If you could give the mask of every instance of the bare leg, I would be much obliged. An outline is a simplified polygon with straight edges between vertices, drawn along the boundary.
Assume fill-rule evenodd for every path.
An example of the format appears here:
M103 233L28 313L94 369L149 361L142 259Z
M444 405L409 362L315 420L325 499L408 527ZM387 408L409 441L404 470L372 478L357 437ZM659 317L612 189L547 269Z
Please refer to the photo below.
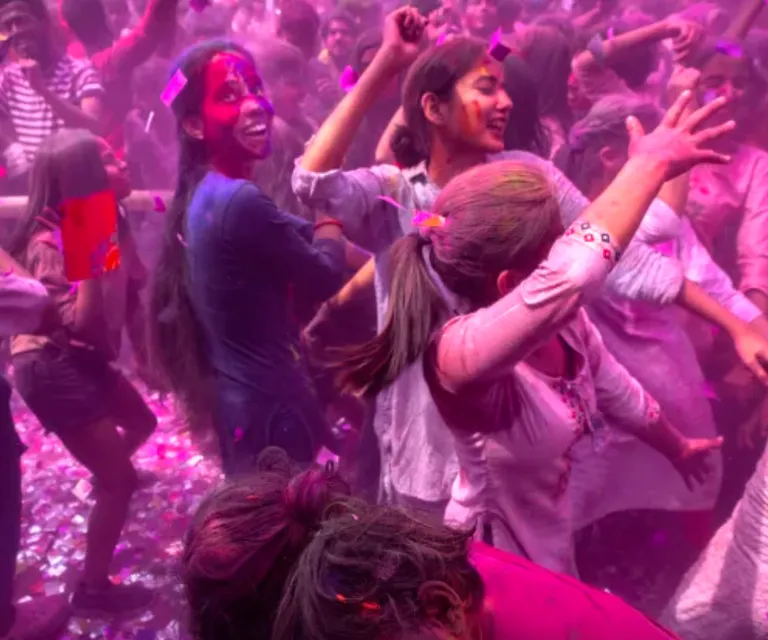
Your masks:
M125 441L111 421L103 421L86 428L73 430L60 436L63 443L72 455L92 473L98 484L96 491L96 501L89 518L85 565L84 584L89 587L101 587L106 583L113 554L125 521L131 496L136 485L136 473L130 460Z

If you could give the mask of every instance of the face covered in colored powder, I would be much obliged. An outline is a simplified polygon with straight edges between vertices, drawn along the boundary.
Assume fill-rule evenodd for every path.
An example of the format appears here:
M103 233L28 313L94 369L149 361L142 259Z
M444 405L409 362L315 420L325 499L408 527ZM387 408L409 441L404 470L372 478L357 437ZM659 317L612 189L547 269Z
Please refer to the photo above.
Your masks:
M503 87L503 67L501 63L488 56L457 82L449 107L450 111L447 119L446 132L454 141L460 147L494 153L504 150L504 134L513 104Z
M729 102L711 118L709 124L716 122L725 122L732 119L738 120L741 112L745 105L745 98L752 80L750 64L747 59L742 56L732 56L721 54L715 54L704 67L698 85L699 100L701 104L707 104L717 98L722 97L726 98Z
M204 98L202 110L203 134L211 158L235 165L252 160L263 159L269 155L272 123L274 112L271 104L265 95L262 80L252 63L236 51L216 54L206 66Z

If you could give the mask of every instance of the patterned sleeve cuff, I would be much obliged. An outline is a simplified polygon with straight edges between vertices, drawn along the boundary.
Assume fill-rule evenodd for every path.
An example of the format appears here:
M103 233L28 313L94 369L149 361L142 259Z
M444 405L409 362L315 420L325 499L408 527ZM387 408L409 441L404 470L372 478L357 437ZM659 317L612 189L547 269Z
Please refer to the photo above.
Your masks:
M599 252L612 266L616 265L620 258L620 252L614 243L609 233L600 229L588 222L580 221L576 221L565 231L565 236L579 240L588 246Z

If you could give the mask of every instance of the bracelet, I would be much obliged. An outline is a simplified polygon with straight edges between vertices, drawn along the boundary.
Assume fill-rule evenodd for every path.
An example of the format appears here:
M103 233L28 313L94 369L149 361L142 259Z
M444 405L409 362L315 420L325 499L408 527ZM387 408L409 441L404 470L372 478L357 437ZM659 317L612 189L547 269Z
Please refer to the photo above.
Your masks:
M313 226L313 231L317 232L316 231L325 226L335 226L339 228L343 233L343 227L342 223L336 220L332 219L328 219L315 223Z

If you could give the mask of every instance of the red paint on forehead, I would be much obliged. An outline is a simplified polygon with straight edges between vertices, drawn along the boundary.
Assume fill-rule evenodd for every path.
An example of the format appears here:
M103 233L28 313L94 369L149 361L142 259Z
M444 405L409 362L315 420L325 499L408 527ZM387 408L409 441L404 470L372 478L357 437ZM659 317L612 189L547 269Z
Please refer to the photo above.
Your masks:
M235 73L248 82L254 81L259 79L258 74L253 64L246 58L240 54L235 52L224 52L216 54L208 63L205 72L205 84L206 94L210 94L214 92L223 84L227 81L231 73Z

